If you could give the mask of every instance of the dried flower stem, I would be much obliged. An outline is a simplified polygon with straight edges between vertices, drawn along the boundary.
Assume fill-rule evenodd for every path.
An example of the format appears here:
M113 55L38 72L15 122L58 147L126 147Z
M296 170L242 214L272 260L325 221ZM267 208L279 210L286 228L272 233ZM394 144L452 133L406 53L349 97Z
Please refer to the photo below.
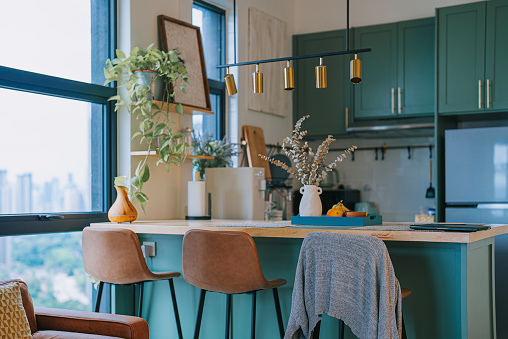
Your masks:
M333 169L357 148L357 146L352 146L346 149L330 165L324 165L324 161L329 150L330 145L335 139L330 135L322 142L315 153L305 140L302 146L302 140L306 135L308 131L301 131L301 125L304 120L311 116L307 115L299 119L296 123L291 137L284 138L282 145L282 150L292 161L294 168L290 167L281 161L273 159L263 155L259 154L261 158L284 169L287 173L292 174L304 185L317 185L326 177L327 173Z

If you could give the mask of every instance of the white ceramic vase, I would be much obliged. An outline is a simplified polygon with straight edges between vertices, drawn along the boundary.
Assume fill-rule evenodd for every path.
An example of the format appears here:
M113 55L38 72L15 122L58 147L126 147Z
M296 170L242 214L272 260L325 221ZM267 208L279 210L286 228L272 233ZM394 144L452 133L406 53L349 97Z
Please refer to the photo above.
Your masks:
M299 209L299 216L322 216L322 206L321 201L319 196L322 192L322 188L315 185L305 185L299 189L301 194L302 194L302 198L300 202Z

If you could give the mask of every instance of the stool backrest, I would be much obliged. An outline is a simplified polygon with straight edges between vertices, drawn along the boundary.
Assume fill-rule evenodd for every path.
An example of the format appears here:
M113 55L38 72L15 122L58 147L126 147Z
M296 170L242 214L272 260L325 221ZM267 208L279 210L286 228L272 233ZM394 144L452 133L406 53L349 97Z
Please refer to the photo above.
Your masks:
M134 232L127 229L97 228L85 227L82 234L83 264L86 272L95 278L106 283L119 284L129 284L146 280L150 273L143 256L138 238Z
M204 290L218 292L234 294L257 290L267 285L267 281L262 272L255 244L251 236L244 232L222 231L190 230L185 235L183 241L182 266L183 276L187 282Z

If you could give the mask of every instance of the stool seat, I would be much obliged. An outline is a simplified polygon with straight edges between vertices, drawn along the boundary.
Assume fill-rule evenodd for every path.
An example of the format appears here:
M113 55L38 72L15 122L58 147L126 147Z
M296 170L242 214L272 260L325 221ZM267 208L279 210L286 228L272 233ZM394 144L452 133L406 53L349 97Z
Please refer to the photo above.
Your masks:
M279 287L284 285L288 282L284 279L280 278L275 278L277 279L267 279L268 285L265 287L261 289L271 289Z
M403 299L408 296L412 294L412 290L407 288L401 288L401 295L402 299Z

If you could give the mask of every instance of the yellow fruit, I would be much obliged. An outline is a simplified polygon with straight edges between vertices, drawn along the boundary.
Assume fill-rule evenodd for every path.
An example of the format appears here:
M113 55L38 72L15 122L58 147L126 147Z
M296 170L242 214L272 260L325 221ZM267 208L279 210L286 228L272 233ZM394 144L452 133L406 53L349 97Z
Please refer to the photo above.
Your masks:
M343 211L341 209L337 208L331 208L326 214L326 216L341 217L343 216Z
M349 209L343 204L343 200L342 199L339 203L335 204L332 208L337 208L341 210L342 212L349 211L351 210Z

